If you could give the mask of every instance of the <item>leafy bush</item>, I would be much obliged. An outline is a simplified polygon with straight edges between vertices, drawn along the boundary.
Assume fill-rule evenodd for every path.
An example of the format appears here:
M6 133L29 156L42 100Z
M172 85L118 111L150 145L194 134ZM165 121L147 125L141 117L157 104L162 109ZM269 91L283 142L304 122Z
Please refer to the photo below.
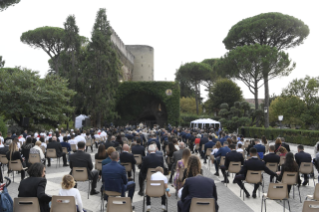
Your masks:
M241 130L241 134L242 134L246 137L253 137L255 136L260 137L264 135L265 135L267 139L274 140L275 140L277 136L284 137L286 142L298 144L309 145L313 146L318 140L319 142L319 131L305 130L283 129L273 128L269 128L247 127L242 127Z
M0 116L0 132L2 132L3 137L5 137L7 133L7 129L8 130L3 118L3 117Z

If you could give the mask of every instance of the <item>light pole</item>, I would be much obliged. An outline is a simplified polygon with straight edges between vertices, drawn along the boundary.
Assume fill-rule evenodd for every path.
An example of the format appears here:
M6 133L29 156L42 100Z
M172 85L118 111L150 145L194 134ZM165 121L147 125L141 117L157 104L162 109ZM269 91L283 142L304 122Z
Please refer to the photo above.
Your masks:
M280 122L280 134L281 134L282 123L283 119L283 115L279 115L278 118L278 119ZM281 136L282 135L280 135L280 136Z

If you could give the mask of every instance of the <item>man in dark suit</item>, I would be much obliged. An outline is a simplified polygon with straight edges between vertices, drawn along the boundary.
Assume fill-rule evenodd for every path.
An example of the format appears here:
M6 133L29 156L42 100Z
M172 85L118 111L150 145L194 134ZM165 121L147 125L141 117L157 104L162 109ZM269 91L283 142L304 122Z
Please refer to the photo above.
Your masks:
M182 159L182 155L185 148L185 144L184 142L180 142L179 146L180 150L174 152L172 158L172 164L171 173L169 181L169 183L172 183L172 178L175 172L177 160L178 161Z
M201 158L204 158L202 159L207 158L205 156L205 152L202 151L203 145L205 146L205 145L208 141L207 135L208 134L204 133L202 138L200 140L200 152ZM203 163L206 163L206 159L205 162Z
M152 144L152 142L155 142L157 146L158 150L160 150L161 149L159 141L157 139L155 134L151 134L151 137L148 141L148 146Z
M72 171L73 167L86 167L88 172L89 179L92 180L91 192L89 193L92 195L98 194L99 192L95 190L97 184L98 176L99 172L96 170L92 171L93 167L93 165L90 154L84 152L85 148L85 143L81 141L77 144L78 148L78 151L73 154L70 155L70 166L71 170L70 174L72 175Z
M128 191L128 195L131 199L132 203L135 189L135 182L131 181L128 182L125 171L125 168L118 163L119 158L119 154L116 150L110 156L112 160L111 162L107 164L102 167L102 179L104 183L104 190L107 191L113 191L121 193L121 197L125 197L125 192ZM107 196L106 199L107 201Z
M129 144L124 144L123 146L123 150L121 154L120 155L120 159L121 163L131 163L132 168L133 172L134 175L135 172L135 167L136 161L133 155L134 154L129 153L130 149L131 148L127 145ZM132 175L131 172L128 172L128 176L130 179Z
M107 142L103 145L105 145L105 149L107 150L107 148L113 146L111 147L115 147L115 142L114 144L115 140L115 136L111 136L111 139L106 141Z
M219 176L219 165L221 157L226 156L227 153L231 151L229 147L228 148L228 143L229 142L225 141L223 147L222 147L217 151L218 152L214 154L215 159L214 161L216 173L213 175Z
M241 166L244 162L243 154L236 151L236 147L235 144L230 144L229 147L232 150L226 154L225 159L225 165L220 167L223 175L224 177L224 181L221 182L224 183L229 183L229 182L228 178L226 174L226 169L227 171L230 163L231 162L241 162Z
M285 143L285 141L284 137L281 138L282 144L281 145L286 148L287 151L290 152L290 148L289 144Z
M250 147L250 154L251 158L250 159L245 161L244 164L239 173L240 174L236 176L234 182L236 182L239 186L245 193L247 198L251 196L244 186L242 182L244 179L245 181L246 175L248 170L255 171L264 171L268 174L272 176L277 176L276 173L275 173L268 169L263 161L259 160L257 156L257 152L256 148L252 147L251 149ZM254 189L252 195L253 198L256 198L256 192L259 186L259 184L255 184L254 187Z
M216 144L213 140L213 136L211 135L209 135L208 139L209 139L207 143L206 142L205 146L204 155L205 153L204 158L204 164L206 164L206 158L207 160L206 152L208 148L211 148Z
M136 145L132 146L131 148L132 154L138 154L142 155L142 158L145 157L145 149L141 144L141 140L142 139L138 138L136 140Z
M155 153L157 148L155 144L151 144L149 147L149 155L148 155L143 159L142 166L141 170L139 174L139 182L140 190L138 194L142 196L143 196L144 192L144 180L146 179L147 175L148 168L155 168L159 166L163 168L164 168L163 159L163 157Z
M197 176L189 178L186 179L183 189L182 194L181 200L179 201L178 202L178 212L189 212L190 207L192 198L194 197L201 198L214 198L215 200L215 206L216 212L218 212L219 205L218 207L217 200L218 200L216 187L213 179L208 178L201 175L197 175Z
M304 146L302 145L298 145L298 153L295 154L295 159L297 163L299 166L300 168L301 163L304 162L311 162L312 160L312 158L310 154L305 152L304 151ZM308 183L308 175L306 174L304 174L304 179L303 186L307 185Z
M269 154L265 155L263 159L263 160L267 166L267 163L275 163L279 164L280 160L280 156L274 153L275 147L276 146L273 145L269 146ZM270 177L270 182L273 182L273 176Z
M55 136L52 137L52 142L49 142L47 145L47 149L55 149L56 151L57 157L60 158L58 157L63 157L63 165L64 167L66 166L70 166L67 163L66 155L67 154L63 153L61 144L59 143L61 142L57 142L57 137ZM48 167L52 166L51 165L51 159L49 158L47 158L48 162Z

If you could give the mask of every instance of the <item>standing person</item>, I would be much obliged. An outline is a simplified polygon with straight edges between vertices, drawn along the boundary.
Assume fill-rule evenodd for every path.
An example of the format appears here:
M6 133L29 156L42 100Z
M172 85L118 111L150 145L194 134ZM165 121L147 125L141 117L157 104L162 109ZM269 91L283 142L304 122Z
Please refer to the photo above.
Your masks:
M123 150L121 154L120 155L120 159L121 163L130 163L132 168L133 174L135 174L135 167L136 161L133 154L129 153L130 149L129 145L128 144L124 144L123 146ZM128 178L131 178L132 177L132 173L130 172L128 172Z
M282 146L285 147L288 152L290 152L290 148L289 144L285 142L285 138L283 137L281 137Z
M191 154L189 149L184 149L183 152L181 160L179 160L177 161L176 170L176 176L174 178L174 186L176 190L176 192L182 187L183 183L184 182L179 179L183 179L183 176L179 176L184 174L184 170L188 165L188 161Z
M304 151L304 146L302 145L298 145L297 150L298 148L298 153L295 154L295 159L299 167L300 167L301 163L304 162L311 162L312 160L312 158L310 154L305 152ZM306 174L304 174L304 181L302 185L304 186L308 184L308 175Z
M127 180L126 172L124 167L118 163L119 159L119 154L116 150L110 156L112 161L108 164L103 166L102 171L102 179L104 183L104 190L107 191L113 191L121 193L121 197L125 197L125 192L128 191L128 195L131 199L132 205L133 203L133 199L135 187L135 182ZM132 206L133 211L134 210L134 206ZM106 199L107 201L107 196Z
M178 203L178 212L189 212L190 207L192 198L194 197L201 198L214 198L215 200L215 206L216 212L218 212L219 207L217 203L218 198L216 186L213 179L208 178L201 175L196 175L196 176L189 178L186 179L183 189L181 199Z
M275 163L279 164L280 160L280 156L278 156L278 155L274 153L275 147L276 146L273 145L269 146L269 154L265 155L263 159L263 160L267 166L267 163ZM273 176L270 177L270 182L273 182Z
M262 139L262 143L265 147L267 153L269 150L269 144L265 136L263 134Z
M299 168L298 164L294 161L293 153L287 153L286 157L285 162L282 166L282 168L280 172L277 172L279 175L277 179L279 181L281 181L283 176L284 172L297 172L297 183L299 187L301 183L299 172ZM288 194L289 194L291 189L291 185L288 185Z
M175 145L171 142L169 142L168 148L169 146L169 151L167 153L167 158L168 166L169 170L171 170L172 164L172 160L168 161L168 157L170 160L173 156L174 152L178 151L177 150L175 147Z
M22 165L25 169L26 165L25 167L24 157L23 159L19 151L19 150L15 141L19 139L16 137L13 142L9 145L9 150L6 154L6 158L7 158L9 162L12 161L16 160L20 160ZM21 170L21 179L22 181L25 177L25 171L23 170ZM7 143L11 141L9 140L7 140ZM9 174L9 169L8 172Z
M275 146L275 151L273 152L277 153L279 150L279 149L282 145L281 139L278 137L277 139L276 137Z
M182 155L185 148L185 144L184 142L180 142L179 146L179 150L174 152L171 160L172 164L171 171L170 180L169 178L169 183L172 183L172 178L175 172L177 162L182 159Z
M52 142L49 142L47 145L47 150L50 149L55 149L56 151L56 155L58 158L62 157L63 159L63 167L70 166L67 163L66 154L62 151L62 147L60 142L57 142L57 137L55 136L52 137ZM52 166L51 165L51 159L49 158L47 158L48 162L48 167Z
M202 151L203 145L205 148L205 145L208 141L207 133L204 133L203 136L200 141L200 154L202 159L206 158L205 154L206 153ZM205 159L204 164L206 161Z
M85 212L87 211L83 209L83 205L81 195L78 189L74 187L76 183L75 182L73 176L69 175L64 175L64 177L62 179L62 184L61 182L62 189L59 190L59 196L72 196L75 198L75 202L77 207L77 211L80 212Z
M252 147L250 150L250 154L251 158L250 159L245 161L238 175L237 174L233 182L236 182L240 188L244 191L247 198L251 196L250 195L243 184L242 181L245 180L246 176L248 170L257 171L264 171L268 174L272 176L276 176L276 173L273 172L268 169L263 161L259 160L257 156L257 152L256 148ZM259 187L259 184L255 184L254 187L254 189L252 195L253 198L256 198L256 192Z
M40 163L36 163L31 165L28 170L29 177L21 181L18 190L19 192L18 197L37 197L39 201L40 209L41 212L50 212L49 202L51 202L52 198L52 197L46 194L45 191L47 181L45 178L45 166Z
M87 169L89 179L92 180L91 190L90 194L93 195L100 193L94 189L97 187L98 171L96 170L92 171L93 167L93 165L90 154L84 152L85 148L85 143L81 141L77 144L78 146L78 151L73 154L70 155L70 166L71 170L70 174L72 175L72 171L73 167L86 167Z

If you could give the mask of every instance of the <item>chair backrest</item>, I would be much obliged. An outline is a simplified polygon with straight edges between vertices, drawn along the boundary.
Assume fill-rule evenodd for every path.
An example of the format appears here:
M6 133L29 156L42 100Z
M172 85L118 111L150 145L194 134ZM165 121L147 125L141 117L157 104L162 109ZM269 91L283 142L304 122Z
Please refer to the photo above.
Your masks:
M113 191L104 191L104 194L108 195L110 197L111 196L115 197L116 196L121 196L121 193Z
M57 158L56 149L52 148L48 148L47 151L46 157L49 158Z
M71 145L71 150L74 151L78 150L76 148L76 144L71 144L70 147Z
M288 191L287 184L285 183L269 183L269 184L268 190L267 197L273 200L281 200L289 198L288 195Z
M9 161L9 166L12 171L21 171L23 168L22 164L20 160L21 159L19 159L15 160Z
M207 148L206 151L206 156L210 156L212 151L212 148Z
M231 173L239 173L241 169L241 162L230 162L228 168L228 172Z
M196 149L197 151L200 147L200 144L198 143L199 144L195 144Z
M92 138L88 137L85 137L86 141L86 146L92 146Z
M262 171L256 171L248 170L246 174L246 179L244 180L248 183L257 184L262 182Z
M172 157L167 156L166 160L167 162L167 164L171 164L172 162Z
M72 176L73 176L75 181L85 181L89 180L88 176L88 172L86 167L73 167L72 172Z
M303 209L302 212L318 212L319 210L319 202L317 201L304 201Z
M269 150L269 144L266 144L265 147L265 152L267 153Z
M142 155L138 154L134 154L134 157L136 161L136 164L139 165L142 163Z
M50 212L76 212L77 210L77 209L74 196L52 196L51 204L51 208Z
M152 174L156 173L155 168L148 168L147 175L146 181L147 180L148 182Z
M284 171L282 179L282 183L285 183L289 185L293 185L297 184L297 182L298 172L288 172Z
M165 188L164 181L154 181L148 180L146 186L146 195L150 197L160 197L164 195L165 195Z
M317 183L315 187L314 194L313 195L313 199L317 201L319 201L319 183Z
M132 164L130 163L121 163L121 165L125 167L126 172L130 172L132 169Z
M197 198L193 197L191 201L191 204L189 212L200 212L198 211L207 212L214 212L216 211L215 206L215 199L213 198Z
M40 208L38 198L34 197L20 197L18 198L14 198L14 204L13 206L14 210L12 211L17 212L22 212L20 211L27 212L40 212Z
M41 148L43 153L45 154L46 149L45 148L45 147L41 145L40 148Z
M220 164L218 165L222 166L225 165L225 156L221 156L220 160Z
M98 160L100 159L95 159L95 169L101 171L102 169L102 162L103 160L102 159Z
M203 143L202 148L201 150L204 151L205 149L205 145Z
M244 148L248 148L248 147L250 144L249 140L248 142L247 140L244 144Z
M309 174L313 173L313 164L310 162L302 162L300 165L299 172L302 174Z
M113 212L111 211L122 212L132 212L131 199L128 197L108 197L107 207L107 211Z
M40 154L30 153L29 156L28 162L32 164L37 163L41 163L41 161Z
M277 172L278 168L278 164L276 163L268 163L267 162L266 167L273 172Z
M285 162L286 157L284 156L282 156L281 155L279 164L280 166L284 164Z
M8 160L6 156L7 155L1 154L0 157L1 159L1 163L4 164L8 164Z
M62 152L68 154L67 147L62 147Z

